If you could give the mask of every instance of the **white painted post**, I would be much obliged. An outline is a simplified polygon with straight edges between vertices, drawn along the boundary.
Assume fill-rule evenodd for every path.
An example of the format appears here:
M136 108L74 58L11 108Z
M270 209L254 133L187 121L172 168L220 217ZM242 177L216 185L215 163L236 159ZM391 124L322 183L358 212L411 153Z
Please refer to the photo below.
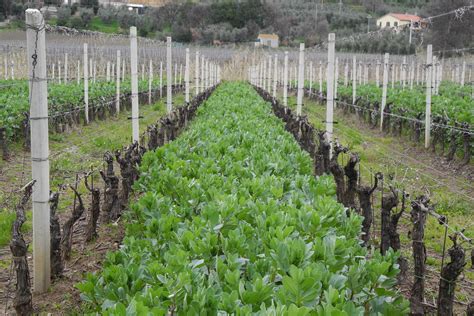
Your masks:
M391 74L391 81L392 89L394 89L395 85L396 77L395 79L396 71L396 67L394 63L391 66L392 73Z
M139 116L138 83L138 58L137 35L137 29L133 25L130 29L130 41L131 49L130 53L131 57L131 90L132 112L131 118L132 124L132 142L139 142Z
M436 95L437 93L437 84L436 80L437 76L437 61L436 56L432 56L432 68L431 81L432 95Z
M116 55L117 60L116 61L116 100L115 104L116 108L116 114L118 115L120 112L120 91L121 75L120 77L121 69L120 70L121 62L121 51L119 50L117 50Z
M121 71L122 69L122 77L121 81L124 82L125 78L126 69L126 65L125 58L123 58L122 62L122 66Z
M332 157L332 150L333 146L332 143L334 115L334 101L335 63L335 34L331 32L328 36L328 51L327 86L327 99L326 122L326 137L327 141L331 144L330 157Z
M172 52L171 47L172 43L172 39L171 37L167 37L167 68L166 66L167 74L166 82L167 86L167 111L169 114L172 110L172 58Z
M357 57L353 56L353 61L352 78L353 82L352 83L352 104L354 105L356 100L356 96L357 78L357 65L356 58Z
M184 65L180 64L179 71L179 84L181 87L182 83L183 75L182 70L183 66Z
M141 81L144 81L145 79L145 65L143 62L141 65Z
M111 63L111 81L114 82L115 80L115 66L116 64L112 62Z
M14 80L15 80L15 75L14 66L15 64L13 60L11 62L11 79Z
M88 44L84 42L84 55L83 66L84 74L83 72L84 80L84 102L85 110L84 108L85 114L85 123L88 124L89 122L89 106L88 108L89 99L88 101L89 95L88 91L89 87L89 69L88 48Z
M414 79L415 65L413 60L412 60L410 72L410 89L413 90Z
M289 106L288 105L288 51L285 51L284 63L283 84L283 102L285 107Z
M55 80L55 63L53 63L52 66L52 73L51 77L53 84ZM13 73L13 66L11 70ZM13 80L13 75L11 79Z
M64 68L64 83L67 83L68 81L68 54L66 53L65 52Z
M310 61L309 66L309 93L311 96L312 92L313 78L313 63L314 62Z
M185 102L188 103L190 102L190 58L190 49L188 48L186 48L186 52L185 69Z
M32 172L32 179L36 181L32 195L33 219L33 269L34 291L38 293L46 292L50 284L50 217L49 196L50 192L49 173L49 155L47 87L45 36L44 21L42 14L37 9L26 9L26 24L35 27L39 32L28 26L27 31L28 70L29 74L30 104L31 148ZM33 54L37 56L36 60L37 64L34 66Z
M299 61L298 80L297 102L297 110L296 112L298 116L302 116L302 110L304 91L304 60L305 56L304 55L305 45L304 43L300 43Z
M148 75L149 79L148 86L148 103L151 104L152 102L152 91L153 73L153 63L151 58L149 61L149 71Z
M109 82L110 82L110 61L107 61L106 70L106 81Z
M380 131L384 130L383 129L384 111L386 104L388 83L389 61L389 53L386 53L384 57L383 76L382 97L381 107L380 118Z
M464 60L463 62L461 76L461 83L460 81L461 86L464 86L465 84L465 77L466 67L466 63Z
M431 105L432 87L431 83L432 81L431 76L432 78L432 65L433 61L432 56L432 46L431 44L427 46L427 57L426 80L426 103L425 126L425 149L429 148L430 144L431 121Z
M274 59L274 69L273 73L274 77L273 82L273 97L276 98L277 96L277 91L278 73L278 56L279 55L275 54Z
M266 86L267 80L266 81L267 73L267 64L265 58L262 63L263 67L263 83L262 81L263 85L263 90L266 90L267 92L267 84Z

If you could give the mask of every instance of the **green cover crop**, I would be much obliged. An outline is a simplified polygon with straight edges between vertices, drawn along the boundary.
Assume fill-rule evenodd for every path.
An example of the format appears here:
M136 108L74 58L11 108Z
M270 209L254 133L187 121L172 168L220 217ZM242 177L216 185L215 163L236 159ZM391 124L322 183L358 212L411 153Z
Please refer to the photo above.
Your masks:
M0 80L0 126L6 127L6 133L8 138L13 138L19 131L24 118L23 113L29 113L29 95L28 82L25 80ZM68 84L58 84L56 83L48 84L48 106L50 115L55 115L79 106L83 106L84 88L83 84L76 84L75 82ZM92 104L114 96L116 92L115 82L98 81L94 84L91 80L89 83L89 102ZM121 83L121 93L128 93L131 89L130 79ZM148 91L148 80L139 80L139 91ZM156 80L153 85L155 87L159 85Z
M232 313L238 315L324 315L407 314L408 303L394 289L398 270L395 253L391 252L383 258L376 251L368 256L367 250L359 245L361 218L353 213L348 217L345 208L334 199L335 189L332 177L326 176L317 178L312 175L312 162L308 154L302 151L291 135L285 131L283 123L272 114L270 106L248 85L241 83L224 83L200 108L188 130L175 141L145 156L141 166L141 177L134 188L143 193L139 201L131 207L125 240L119 251L109 253L100 273L88 275L85 281L77 285L88 308L105 315L223 315Z

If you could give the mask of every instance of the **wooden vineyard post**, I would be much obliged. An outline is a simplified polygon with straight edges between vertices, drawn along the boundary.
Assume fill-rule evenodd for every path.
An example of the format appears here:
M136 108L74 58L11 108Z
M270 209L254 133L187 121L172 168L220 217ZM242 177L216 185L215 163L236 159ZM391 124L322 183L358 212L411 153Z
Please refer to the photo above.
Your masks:
M50 219L49 196L50 192L49 171L48 111L47 98L46 63L45 33L43 16L37 9L26 9L26 24L32 27L27 27L27 35L28 67L30 86L30 107L31 145L32 178L36 183L32 194L33 226L33 252L34 292L41 293L46 292L50 284Z
M431 106L432 84L432 62L433 64L432 55L432 45L428 45L427 50L426 78L426 100L425 123L425 148L428 149L430 145L431 119Z
M335 65L335 34L331 32L328 36L328 58L327 81L327 100L326 123L326 134L327 140L331 146L330 155L331 159L333 146L332 142L333 130L333 120L334 112L333 114L334 106L334 87Z
M298 80L297 102L297 107L296 114L299 116L303 115L302 114L303 95L304 93L303 88L304 90L304 56L305 44L300 42L299 59Z
M185 68L185 92L185 102L188 103L190 102L190 82L189 84L190 76L190 52L189 48L186 48L186 58L185 63L186 61Z
M116 57L117 58L116 65L116 103L115 101L116 112L117 116L120 112L120 78L121 68L120 70L121 62L121 51L119 50L117 50Z
M284 64L283 83L283 103L286 108L288 105L288 51L285 51Z
M355 105L356 97L357 76L357 67L356 58L357 57L353 56L353 60L352 75L352 96L352 104Z
M148 104L151 104L152 102L152 91L153 73L153 63L151 58L149 61L149 71L148 75L149 79L148 86Z
M380 113L380 131L384 131L383 130L384 110L385 108L387 96L388 76L389 68L389 53L386 53L384 57L383 76L382 98Z
M130 29L130 34L131 56L131 91L132 113L131 117L132 123L132 138L133 142L139 142L139 123L138 86L138 71L137 56L138 52L137 43L137 29L133 25Z
M197 96L199 93L199 51L196 51L195 56L195 83L194 81L195 87L195 95Z
M88 98L88 87L89 83L88 81L89 73L89 69L88 50L88 44L84 42L84 51L83 68L84 74L83 72L84 80L84 104L85 110L84 108L85 114L85 123L87 124L89 123L89 119Z
M169 114L172 110L172 52L171 47L172 43L172 39L171 37L167 37L167 65L166 69L167 73L166 72L167 79L166 77L167 97L167 111Z
M273 80L273 93L272 95L275 99L277 95L277 91L278 73L278 56L279 55L275 54L274 59Z

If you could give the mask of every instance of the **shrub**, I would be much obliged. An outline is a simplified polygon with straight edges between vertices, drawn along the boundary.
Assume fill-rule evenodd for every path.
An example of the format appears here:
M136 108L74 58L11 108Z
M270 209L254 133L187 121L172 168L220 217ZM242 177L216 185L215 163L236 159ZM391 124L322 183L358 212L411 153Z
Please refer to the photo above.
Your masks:
M94 15L92 10L90 9L81 9L80 12L80 17L82 21L82 23L84 27L88 26L88 25L92 19Z
M71 17L71 8L67 7L61 7L58 9L57 16L57 25L59 25L66 26L69 21Z
M102 22L106 24L110 24L116 19L117 13L115 9L111 7L108 7L106 8L103 7L99 9L98 14L98 15Z

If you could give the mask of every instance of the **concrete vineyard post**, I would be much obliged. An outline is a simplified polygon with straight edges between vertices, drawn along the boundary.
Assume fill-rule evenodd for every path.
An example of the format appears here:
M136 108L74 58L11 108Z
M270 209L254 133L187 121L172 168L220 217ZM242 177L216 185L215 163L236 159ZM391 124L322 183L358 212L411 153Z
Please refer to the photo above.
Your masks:
M110 61L107 61L106 70L106 81L109 82L110 82Z
M275 54L274 59L274 65L273 76L274 74L273 83L273 96L275 99L277 95L277 91L278 73L278 56L279 55Z
M461 77L460 81L460 85L463 86L465 85L465 76L466 66L466 62L464 61L462 66Z
M62 69L61 66L61 62L59 59L58 64L58 83L61 84L62 82L61 77L61 73Z
M196 97L199 93L199 51L196 51L195 56L195 92Z
M76 81L79 86L81 77L80 74L80 68L81 70L80 60L77 60L77 72L76 77L77 75L76 80Z
M283 82L283 102L285 107L289 106L288 105L288 51L285 51L284 63Z
M268 92L270 92L272 87L272 59L271 54L268 59L268 65L267 82Z
M96 60L93 60L93 83L96 83L96 68L97 70L96 64Z
M305 55L304 57L305 44L300 42L299 59L298 80L297 102L297 110L296 112L298 116L302 116L302 111L304 88L304 61Z
M145 79L145 64L142 63L141 68L141 81L144 81Z
M176 87L177 83L177 65L175 62L174 69L174 84Z
M379 87L380 87L380 62L381 61L377 60L376 69L376 86Z
M115 104L116 108L116 114L118 115L120 112L120 78L121 68L120 70L121 62L121 51L117 49L116 56L117 59L116 64L116 100Z
M36 181L32 196L33 224L33 268L34 290L37 293L47 292L50 284L50 216L49 197L50 193L49 170L48 110L47 89L46 54L44 20L42 14L37 9L26 9L26 23L40 31L27 27L27 42L28 62L29 86L31 98L30 105L31 147L32 179ZM36 60L33 59L32 55L36 55Z
M190 88L189 84L190 74L190 52L189 48L186 48L186 52L185 69L185 102L188 103L190 102Z
M163 94L163 62L160 62L160 84L159 82L160 88L160 98L162 98Z
M167 91L167 111L169 114L172 110L172 52L171 47L172 43L172 39L171 37L167 37L167 65L166 69L167 71L166 75L167 75L166 81Z
M148 94L148 103L151 104L152 102L152 91L153 73L153 63L151 59L149 61L149 70Z
M111 65L111 81L114 82L115 80L115 63L112 62Z
M393 90L395 86L396 77L395 79L396 69L396 68L395 64L392 64L391 67L392 72L391 73L391 86Z
M338 58L335 58L335 69L334 74L335 72L334 79L334 95L333 99L336 100L337 100L338 83L339 75L339 63ZM334 106L337 106L337 102L334 102Z
M84 97L85 117L85 121L87 125L89 123L88 98L88 93L89 69L88 48L88 44L84 42L84 53L83 68L84 74L83 72L84 80Z
M51 78L53 83L55 80L55 63L53 63L52 66L52 73ZM13 80L14 78L12 77L11 79ZM13 73L13 69L12 67L12 71Z
M421 64L417 63L416 70L416 85L419 85L419 79L420 69L420 65Z
M332 141L333 132L334 100L334 95L335 73L335 34L331 32L328 36L328 55L327 82L327 99L326 122L326 134L327 140L331 145L331 149L333 148ZM332 155L332 150L330 151L330 158Z
M322 61L320 61L319 66L319 91L321 94L323 90L322 85Z
M387 97L388 76L389 68L389 55L387 52L384 57L383 76L382 97L380 117L380 130L382 131L383 129L384 111L386 103Z
M311 96L312 91L313 79L313 63L312 60L309 64L309 93Z
M427 54L426 77L426 100L425 123L425 148L429 148L430 144L431 118L431 107L432 85L432 65L433 61L432 56L432 45L428 45L427 50Z
M266 87L267 79L266 81L267 73L267 65L265 59L262 63L263 67L263 79L262 77L263 83L263 90L267 90L267 85Z
M68 55L69 54L65 53L64 66L64 83L67 83L68 81Z
M348 85L348 75L349 71L348 64L349 63L345 62L344 71L344 86L347 87Z
M357 57L353 56L353 60L352 75L352 91L353 89L352 97L352 104L355 105L356 97L357 76L357 65L356 58Z
M437 70L438 72L437 60L436 56L433 56L432 59L432 73L431 78L432 96L433 94L436 95L437 93Z
M205 72L205 57L201 55L201 68L200 85L200 90L202 93L205 89L205 80L204 76Z
M139 125L138 92L138 60L137 33L137 29L133 25L130 29L130 43L131 71L131 91L132 113L131 117L132 125L132 142L139 142Z
M182 81L183 77L182 68L183 68L182 66L184 65L180 64L179 71L179 85L182 85Z
M410 75L410 89L413 90L414 78L414 70L415 72L414 68L415 68L414 62L413 60L411 64Z
M7 80L8 78L8 64L7 59L8 58L4 57L4 79Z

